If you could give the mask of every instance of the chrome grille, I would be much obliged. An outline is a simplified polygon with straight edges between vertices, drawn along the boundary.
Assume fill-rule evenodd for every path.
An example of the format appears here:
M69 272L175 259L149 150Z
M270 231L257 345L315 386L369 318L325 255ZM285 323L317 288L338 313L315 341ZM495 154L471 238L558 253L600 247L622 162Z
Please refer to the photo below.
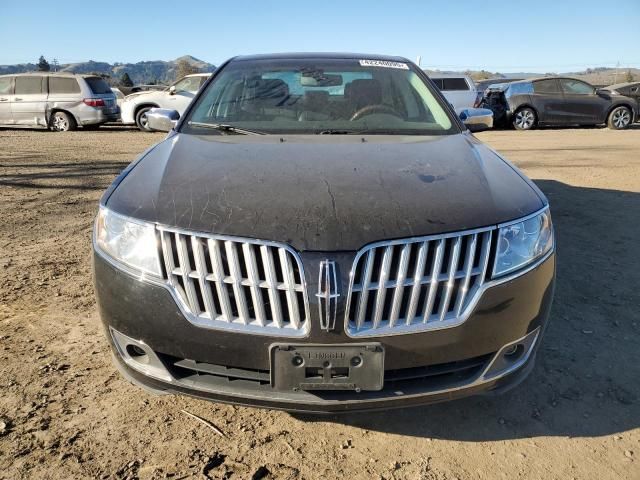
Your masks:
M295 251L284 244L232 237L198 234L163 228L159 228L166 275L184 311L192 322L200 326L282 336L304 336L309 329L307 296L302 265Z
M406 333L442 328L462 322L468 309L472 306L485 279L490 251L492 228L464 232L376 243L359 251L352 266L345 321L347 332L350 336L373 336Z

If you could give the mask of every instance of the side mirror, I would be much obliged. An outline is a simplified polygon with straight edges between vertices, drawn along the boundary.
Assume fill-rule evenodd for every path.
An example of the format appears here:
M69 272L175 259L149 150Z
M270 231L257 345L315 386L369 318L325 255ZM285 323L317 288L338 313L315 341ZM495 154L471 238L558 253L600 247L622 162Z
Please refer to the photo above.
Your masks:
M173 86L170 86L168 91L170 95L175 95L176 91L176 89L175 85L171 85Z
M469 131L473 132L477 132L490 129L493 127L493 113L491 110L483 108L468 108L463 110L459 114L459 116Z
M169 132L174 128L180 118L180 114L175 110L156 108L151 108L146 115L148 128L155 131Z

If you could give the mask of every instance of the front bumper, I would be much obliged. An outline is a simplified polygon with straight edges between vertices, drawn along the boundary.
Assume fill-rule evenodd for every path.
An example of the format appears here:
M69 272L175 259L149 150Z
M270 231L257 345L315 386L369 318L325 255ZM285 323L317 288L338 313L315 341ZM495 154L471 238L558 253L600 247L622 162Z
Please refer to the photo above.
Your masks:
M301 340L206 329L195 326L184 317L169 291L165 287L141 281L115 267L98 254L94 254L94 268L98 305L120 370L131 380L154 390L181 393L223 402L299 411L328 412L399 407L442 401L490 391L500 391L522 380L532 367L538 345L548 319L553 293L555 270L555 253L532 270L508 282L491 287L484 292L471 316L461 325L427 332L371 338L366 341L380 342L385 348L385 387L379 392L284 392L273 389L265 378L270 368L269 347L275 343L353 344L341 328L330 332L322 331L313 316L310 335ZM149 375L131 367L127 354L117 343L118 334L147 349L157 358L161 369ZM521 355L504 368L495 369L503 360L504 348L514 343L522 343ZM317 312L316 298L310 298L310 311Z
M129 101L123 101L121 105L121 119L123 124L135 124L135 109L136 105L135 102Z

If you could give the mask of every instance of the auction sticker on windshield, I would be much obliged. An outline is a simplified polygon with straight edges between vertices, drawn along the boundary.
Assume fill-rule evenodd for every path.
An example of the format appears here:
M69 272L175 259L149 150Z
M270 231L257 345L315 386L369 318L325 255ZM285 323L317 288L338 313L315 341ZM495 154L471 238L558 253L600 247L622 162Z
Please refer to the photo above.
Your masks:
M389 61L377 60L360 60L359 62L361 66L379 67L388 68L393 68L398 69L409 70L407 63Z

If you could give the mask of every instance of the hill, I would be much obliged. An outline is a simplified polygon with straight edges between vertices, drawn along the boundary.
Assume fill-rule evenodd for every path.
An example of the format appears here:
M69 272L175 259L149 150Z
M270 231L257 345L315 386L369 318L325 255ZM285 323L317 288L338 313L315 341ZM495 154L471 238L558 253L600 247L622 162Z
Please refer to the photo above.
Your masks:
M179 61L185 60L201 72L212 72L216 67L208 62L200 60L189 55L185 55L174 60L168 61L157 60L153 61L143 61L135 63L109 63L90 60L85 62L62 64L58 65L58 71L78 73L98 73L109 77L112 84L117 84L119 79L124 73L128 73L134 84L163 83L168 84L175 80L176 67ZM37 66L32 63L13 65L0 65L0 74L23 73L37 70Z

